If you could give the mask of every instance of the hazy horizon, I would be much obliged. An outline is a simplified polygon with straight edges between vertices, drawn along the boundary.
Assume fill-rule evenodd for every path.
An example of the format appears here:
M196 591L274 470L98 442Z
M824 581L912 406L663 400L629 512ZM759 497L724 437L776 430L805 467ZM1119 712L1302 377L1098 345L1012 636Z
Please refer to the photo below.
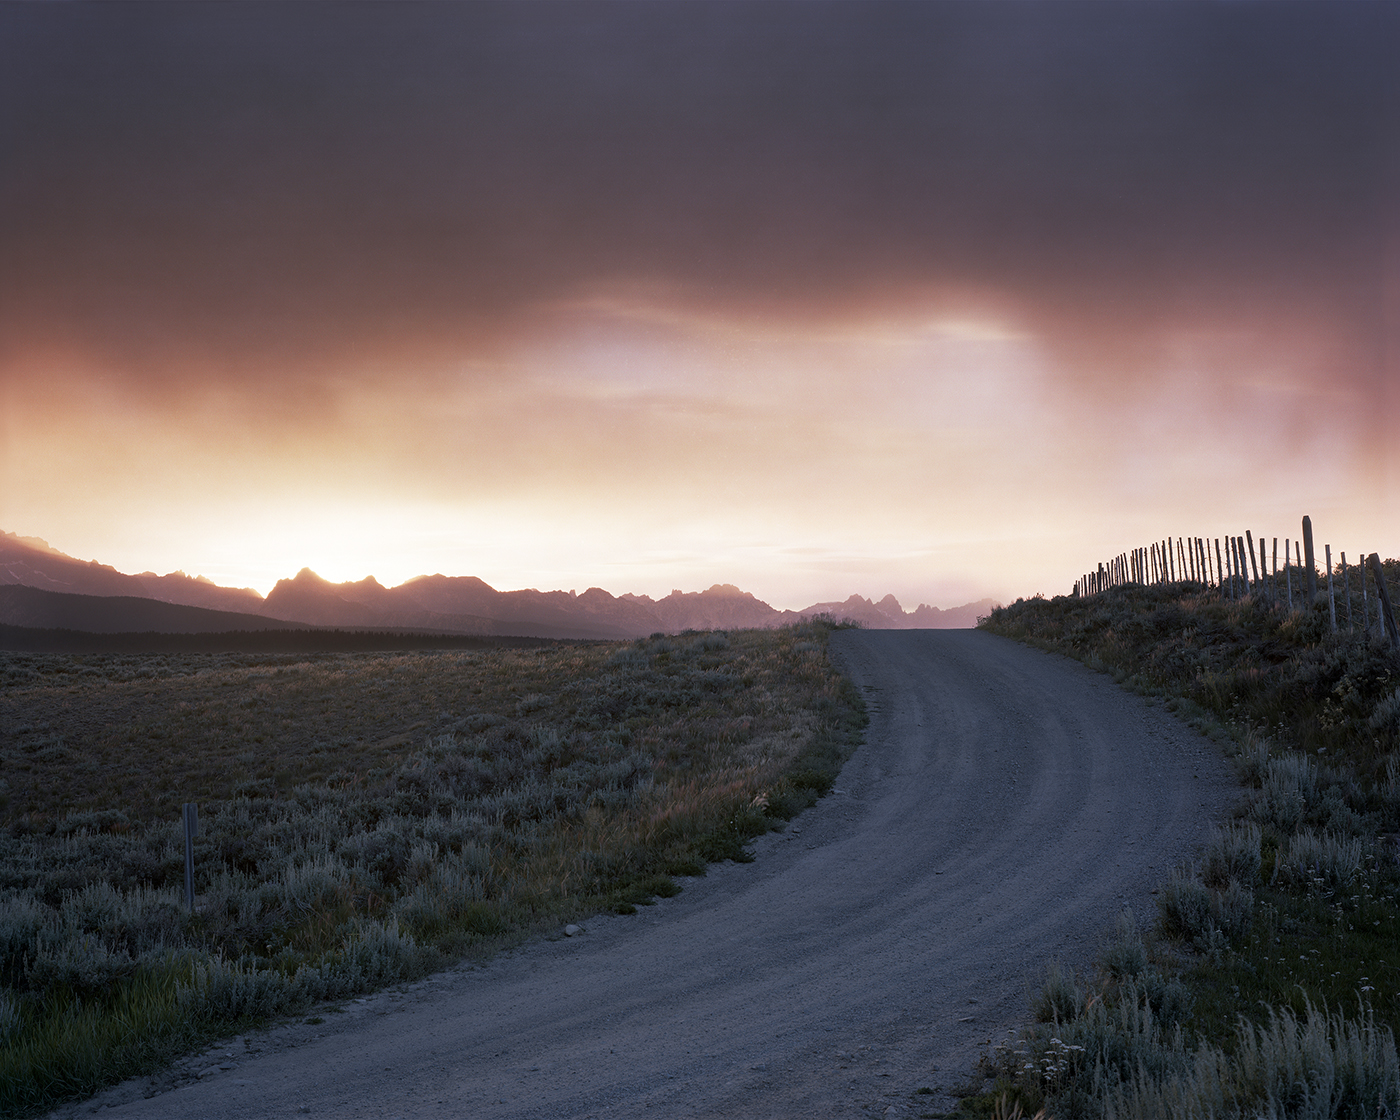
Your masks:
M28 545L55 551L82 563L96 563L130 576L179 577L239 591L253 591L266 600L274 585L264 589L248 586L234 586L219 584L200 572L188 572L183 569L127 571L105 562L101 557L73 556L41 537L5 530L0 526L0 543L7 537ZM836 600L809 601L797 606L785 606L769 602L761 596L752 596L779 610L806 610L822 602L844 602L857 596L876 604L881 603L889 593L872 593L856 590ZM383 587L391 589L416 579L440 576L472 578L473 573L420 572L404 581L387 582L369 573L357 580L343 581L329 581L333 586L373 579ZM531 591L582 594L594 587L532 587L498 586L483 580L496 592ZM706 587L674 588L666 595L649 595L653 602L674 594L701 593L723 587L731 587L741 593L752 595L751 591L727 581L719 581ZM895 596L905 613L912 613L922 606L932 606L939 610L954 610L979 603L982 599L946 605L906 602ZM305 566L278 578L277 583L296 581L304 572L310 571L313 576L324 579L320 573ZM622 588L600 588L615 597L645 594ZM46 582L43 587L51 589Z
M779 608L892 592L906 606L1061 593L1101 558L1166 535L1296 535L1303 513L1335 550L1400 555L1400 451L1393 433L1400 414L1400 9L1392 4L1007 3L11 5L0 8L0 244L0 526L129 572L181 570L263 593L304 566L335 582L373 575L388 587L419 574L477 575L493 586L665 594L730 582Z

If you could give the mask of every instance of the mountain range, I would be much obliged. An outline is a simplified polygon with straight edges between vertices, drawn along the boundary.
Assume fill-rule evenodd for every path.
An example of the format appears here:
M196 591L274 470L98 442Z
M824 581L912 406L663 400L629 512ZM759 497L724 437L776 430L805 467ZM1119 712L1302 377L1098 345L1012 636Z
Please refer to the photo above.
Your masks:
M801 611L781 611L730 584L717 584L702 592L675 591L660 600L637 594L614 595L595 587L582 593L534 590L498 591L477 577L420 576L388 589L371 576L357 582L331 583L307 569L279 582L265 598L251 588L228 588L183 572L124 574L111 567L70 557L37 538L0 533L0 624L30 628L58 628L96 633L132 632L197 633L287 628L392 629L471 635L502 635L549 638L632 638L659 632L779 626L821 613L880 629L970 627L994 605L989 598L944 611L924 604L907 613L892 594L877 602L855 595L842 602L817 603Z

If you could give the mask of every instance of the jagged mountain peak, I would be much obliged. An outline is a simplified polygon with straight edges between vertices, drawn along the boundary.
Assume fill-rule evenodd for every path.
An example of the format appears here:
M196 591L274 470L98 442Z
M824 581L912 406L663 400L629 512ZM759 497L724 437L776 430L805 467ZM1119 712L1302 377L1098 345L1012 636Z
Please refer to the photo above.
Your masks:
M895 617L903 617L905 613L901 605L895 596L892 593L887 595L877 603L875 605L878 609Z

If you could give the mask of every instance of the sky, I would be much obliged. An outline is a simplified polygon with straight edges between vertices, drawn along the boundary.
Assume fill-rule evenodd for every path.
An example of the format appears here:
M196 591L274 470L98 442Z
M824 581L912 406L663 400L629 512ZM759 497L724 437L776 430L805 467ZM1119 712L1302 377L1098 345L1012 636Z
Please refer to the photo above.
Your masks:
M665 594L732 582L779 607L894 592L907 607L1062 593L1103 558L1168 535L1298 536L1303 513L1336 552L1400 552L1400 4L1362 2L578 3L42 3L0 5L0 527L131 572L179 570L262 591L307 565L331 580L475 574L495 586Z

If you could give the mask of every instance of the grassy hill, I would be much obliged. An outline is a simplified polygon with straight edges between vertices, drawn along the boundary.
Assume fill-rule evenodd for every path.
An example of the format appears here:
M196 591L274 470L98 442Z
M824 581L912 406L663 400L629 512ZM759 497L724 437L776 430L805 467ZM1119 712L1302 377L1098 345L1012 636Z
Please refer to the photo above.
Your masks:
M994 1094L965 1102L969 1111L992 1106L1063 1117L1372 1117L1400 1112L1400 1069L1394 1040L1400 1025L1400 688L1400 654L1375 632L1332 630L1325 594L1306 610L1283 610L1260 597L1231 601L1198 583L1145 586L1130 583L1093 596L1022 600L992 612L983 628L1084 661L1174 712L1223 745L1250 791L1237 819L1224 823L1199 865L1179 869L1159 889L1159 913L1123 920L1100 954L1096 975L1074 978L1054 967L1034 1007L1039 1025L988 1055L988 1072L999 1079ZM1400 576L1400 565L1389 561L1388 579Z

